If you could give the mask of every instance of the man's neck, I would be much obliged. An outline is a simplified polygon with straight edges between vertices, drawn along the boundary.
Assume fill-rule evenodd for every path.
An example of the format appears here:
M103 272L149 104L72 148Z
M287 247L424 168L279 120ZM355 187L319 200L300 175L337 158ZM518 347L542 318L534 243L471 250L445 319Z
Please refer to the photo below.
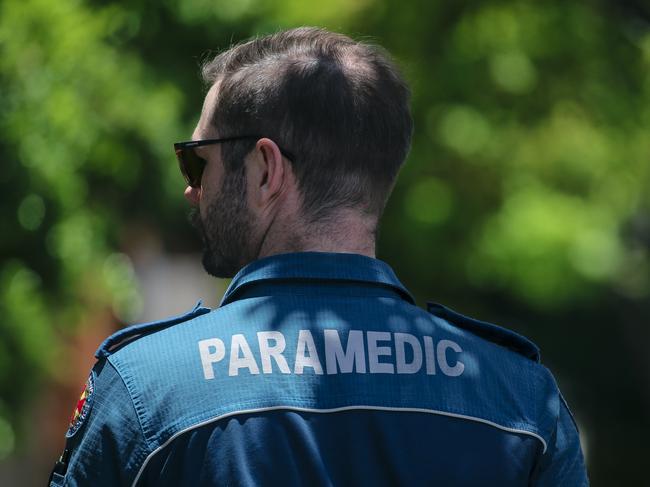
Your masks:
M334 217L328 218L327 222L308 225L287 223L280 225L272 225L262 243L258 258L266 257L277 254L293 252L316 252L349 253L359 254L374 258L376 254L375 250L376 244L375 238L376 220L370 217L365 217L356 212L349 210L342 210Z

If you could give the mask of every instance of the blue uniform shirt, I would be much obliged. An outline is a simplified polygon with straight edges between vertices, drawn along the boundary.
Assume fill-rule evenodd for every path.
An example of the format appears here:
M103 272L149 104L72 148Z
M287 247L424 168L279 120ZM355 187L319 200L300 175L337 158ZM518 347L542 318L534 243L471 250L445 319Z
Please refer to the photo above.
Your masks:
M99 348L83 406L68 434L66 453L50 485L293 485L583 486L588 484L576 426L550 372L540 364L537 346L513 332L460 315L440 305L430 305L428 312L415 306L413 298L385 263L356 254L297 253L274 256L253 262L236 275L216 311L198 306L186 315L170 320L127 328L108 338Z

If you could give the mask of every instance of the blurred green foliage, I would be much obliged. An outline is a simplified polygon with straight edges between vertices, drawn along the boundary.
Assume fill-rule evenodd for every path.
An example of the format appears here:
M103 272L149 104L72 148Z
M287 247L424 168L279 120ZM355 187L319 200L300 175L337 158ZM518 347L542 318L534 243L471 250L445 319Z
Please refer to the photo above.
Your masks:
M188 138L200 111L203 94L197 68L208 49L222 49L247 36L305 24L320 25L384 45L397 59L411 84L416 131L412 152L386 212L379 247L380 257L390 262L420 299L433 298L523 331L540 344L587 432L592 485L603 485L612 480L633 485L641 474L646 441L639 432L648 427L648 358L641 340L648 337L650 286L650 15L634 2L430 1L371 0L312 2L297 0L177 0L155 1L5 0L0 2L0 181L2 204L0 208L0 458L11 453L26 409L20 407L43 382L65 376L61 346L87 314L109 305L119 320L128 321L138 314L140 299L130 263L121 243L129 229L143 223L155 226L169 249L191 248L195 239L184 222L183 186L171 153L171 142Z

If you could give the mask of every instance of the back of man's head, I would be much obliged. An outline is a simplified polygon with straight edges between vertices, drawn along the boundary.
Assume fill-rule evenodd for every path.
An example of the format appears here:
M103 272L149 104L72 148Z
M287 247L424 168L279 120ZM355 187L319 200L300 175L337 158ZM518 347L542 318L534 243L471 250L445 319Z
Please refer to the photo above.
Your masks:
M220 137L256 134L271 138L281 147L293 154L292 167L301 193L303 214L310 222L317 222L340 209L352 208L377 217L381 214L397 173L409 150L412 131L412 120L409 107L409 89L387 54L379 47L354 41L346 36L318 28L304 27L261 37L233 47L203 66L203 77L208 84L220 83L212 123ZM223 146L223 158L228 169L236 169L255 142L243 141Z

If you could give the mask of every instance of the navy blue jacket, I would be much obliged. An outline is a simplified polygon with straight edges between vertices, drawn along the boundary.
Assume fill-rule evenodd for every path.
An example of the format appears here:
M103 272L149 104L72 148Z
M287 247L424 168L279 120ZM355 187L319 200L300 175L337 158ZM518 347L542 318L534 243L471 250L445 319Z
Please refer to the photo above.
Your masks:
M576 426L550 372L540 364L538 347L513 332L459 315L437 304L422 311L385 262L353 254L298 253L274 256L253 262L236 275L216 311L200 307L179 318L127 328L110 337L101 345L77 419L68 432L67 449L50 485L192 485L300 485L573 486L588 485Z

